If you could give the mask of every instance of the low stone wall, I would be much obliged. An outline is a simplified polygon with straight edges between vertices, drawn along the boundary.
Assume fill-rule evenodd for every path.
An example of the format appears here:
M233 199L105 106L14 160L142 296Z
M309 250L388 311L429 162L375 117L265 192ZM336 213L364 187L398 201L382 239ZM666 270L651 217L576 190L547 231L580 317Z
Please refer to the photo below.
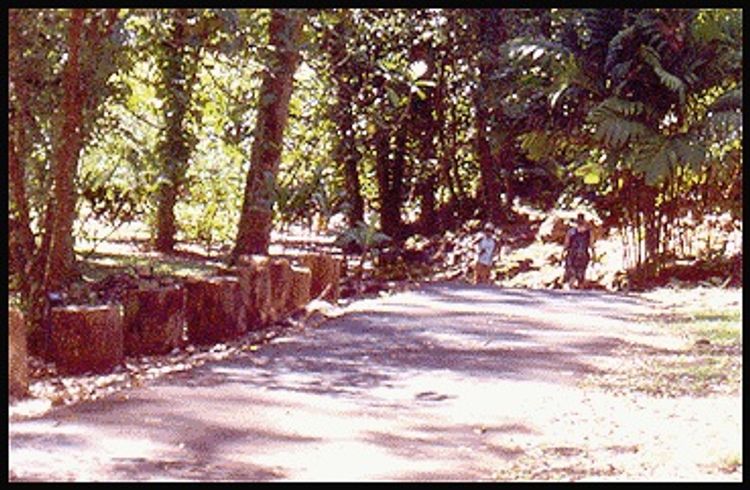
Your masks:
M14 307L9 307L9 395L12 397L22 397L27 395L29 383L28 372L27 335L25 322L22 312Z
M334 302L339 299L340 291L339 287L341 271L341 259L332 256L328 254L307 254L300 257L301 263L311 271L311 282L310 293L311 299L319 298Z
M291 276L291 280L288 298L288 311L292 313L302 309L310 302L311 298L310 294L311 290L312 273L309 268L300 266L292 266L290 270Z
M248 329L261 328L273 321L270 261L269 257L258 255L243 255L239 259L234 272L240 280L243 300L246 306Z
M53 355L58 371L64 374L78 374L89 371L100 372L107 371L122 361L124 357L123 322L122 307L118 305L99 305L95 306L68 306L51 308L51 314Z
M186 327L185 302L185 288L179 285L130 291L125 292L123 300L124 314L124 338L126 355L141 355L164 354L181 345Z
M238 278L226 276L203 278L192 278L185 283L186 293L186 315L188 340L196 344L207 344L226 341L241 336L247 329L246 311Z
M271 290L271 308L273 320L274 322L289 315L288 300L291 284L292 273L290 264L286 258L279 257L275 257L270 260L269 267Z
M49 325L49 355L62 374L76 374L88 371L104 372L121 363L125 355L166 354L186 341L201 345L223 342L239 337L249 329L259 328L282 319L303 308L313 299L320 297L332 301L338 300L341 269L341 260L326 254L307 254L299 259L305 266L291 265L289 258L254 255L242 255L235 266L221 269L218 276L189 278L181 285L153 285L124 291L120 303L90 306L59 306L51 309ZM22 393L28 386L26 367L26 336L18 333L23 330L23 316L11 308L11 340L9 365L12 390Z

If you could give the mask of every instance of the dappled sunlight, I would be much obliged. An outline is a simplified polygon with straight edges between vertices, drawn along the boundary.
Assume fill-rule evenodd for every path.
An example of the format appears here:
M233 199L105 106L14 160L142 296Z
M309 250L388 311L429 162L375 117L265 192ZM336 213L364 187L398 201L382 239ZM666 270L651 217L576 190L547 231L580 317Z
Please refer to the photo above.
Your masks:
M743 14L740 8L533 8L504 9L262 8L9 8L8 87L9 481L239 481L286 480L503 481L611 479L741 479L743 135Z
M627 317L650 303L610 293L581 294L439 284L381 299L358 302L318 326L283 333L257 348L153 380L147 387L76 406L55 408L39 419L13 424L11 463L20 469L43 457L62 476L73 458L98 455L77 466L68 479L108 480L146 474L155 479L179 481L200 479L341 481L352 480L485 480L554 457L567 458L571 465L593 465L589 474L612 474L598 462L616 459L620 467L634 475L643 463L653 475L663 475L677 467L677 455L695 466L702 461L687 449L686 434L671 434L665 416L681 409L684 399L653 401L645 395L618 397L597 390L581 389L581 380L618 361L622 346L657 349L649 325L633 328ZM730 453L735 441L724 437L702 446L720 454ZM707 440L724 429L709 422L697 428ZM656 433L670 453L651 450L646 442Z

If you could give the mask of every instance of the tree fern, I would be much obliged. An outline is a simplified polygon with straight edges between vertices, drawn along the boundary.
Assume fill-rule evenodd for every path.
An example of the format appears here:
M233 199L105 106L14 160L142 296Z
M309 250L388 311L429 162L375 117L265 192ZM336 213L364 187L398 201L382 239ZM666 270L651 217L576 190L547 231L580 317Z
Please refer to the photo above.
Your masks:
M700 142L688 137L676 137L673 142L673 147L678 158L683 165L687 165L694 171L698 171L706 160L707 154L705 147Z
M666 149L667 145L667 139L661 135L653 135L634 148L630 153L628 161L631 163L633 171L644 175L646 184L651 186L655 185L669 174L671 170L671 166Z
M706 160L706 150L702 143L692 136L681 134L670 137L662 135L653 135L640 143L631 153L631 161L633 170L643 174L648 185L655 185L667 178L677 167L689 167L693 172L698 172Z
M626 146L651 134L652 130L642 123L637 122L618 117L612 117L604 119L600 122L594 135L595 138L602 142L608 147L612 149L621 149Z

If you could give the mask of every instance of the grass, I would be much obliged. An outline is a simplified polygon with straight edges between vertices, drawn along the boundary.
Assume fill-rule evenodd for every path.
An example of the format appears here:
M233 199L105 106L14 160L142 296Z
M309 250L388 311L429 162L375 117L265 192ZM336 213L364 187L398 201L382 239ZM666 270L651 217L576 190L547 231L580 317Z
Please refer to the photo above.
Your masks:
M681 350L646 352L632 346L624 348L620 355L624 360L623 367L615 372L593 376L585 382L619 392L640 392L655 396L703 396L716 393L737 395L741 385L742 359L742 317L741 302L718 302L719 297L727 293L718 288L700 299L681 303L673 311L643 320L653 324L655 328L685 339L685 347Z
M695 340L706 340L713 344L725 346L730 345L742 345L742 315L741 306L720 311L707 308L691 311L683 315L678 316L667 324L659 322L668 328L677 330L684 335Z
M688 393L699 394L720 391L725 388L738 389L741 381L741 363L742 333L741 306L719 310L709 307L701 306L675 318L668 322L661 322L661 326L678 331L689 340L689 349L683 357L658 359L654 367L666 382L676 382Z
M194 256L190 257L171 256L167 257L150 253L140 253L132 250L120 249L112 249L106 252L94 252L80 264L83 275L87 280L98 281L111 274L131 272L144 269L158 276L204 276L214 273L217 269L218 263Z

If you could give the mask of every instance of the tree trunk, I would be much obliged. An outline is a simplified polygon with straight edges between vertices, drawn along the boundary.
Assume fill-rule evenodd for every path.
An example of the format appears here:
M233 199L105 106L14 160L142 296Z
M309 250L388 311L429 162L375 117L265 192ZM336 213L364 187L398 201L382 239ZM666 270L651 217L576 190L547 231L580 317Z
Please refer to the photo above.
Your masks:
M394 153L391 160L391 179L390 186L387 196L388 205L386 207L387 227L390 231L389 235L395 240L400 242L405 239L408 233L404 225L401 215L401 211L404 199L405 191L406 150L407 138L408 134L406 125L401 125L396 130L394 145Z
M485 126L486 122L487 111L479 107L483 103L479 103L477 109L477 118L476 122L477 128L476 145L477 155L480 166L480 196L485 212L485 218L494 222L500 220L502 205L500 194L501 187L494 161L492 156Z
M365 202L362 196L361 187L359 181L359 155L355 149L351 149L344 158L344 179L346 187L346 193L349 198L349 210L347 214L347 218L350 226L354 227L359 223L365 221ZM354 148L354 139L352 136L351 140L344 143L347 148Z
M184 125L189 106L193 85L187 80L190 67L185 65L189 62L184 51L186 42L184 32L188 13L183 9L175 9L173 16L174 24L170 40L164 43L164 54L165 58L163 76L166 92L165 112L166 116L166 133L160 149L161 169L161 182L158 186L155 249L161 252L170 252L174 249L176 229L174 209L179 191L187 169L190 150L187 140Z
M15 217L9 224L9 268L10 272L18 275L21 279L20 289L25 297L28 293L30 285L28 279L29 270L27 268L33 258L35 250L35 243L30 223L30 217L26 192L24 169L21 163L15 148L19 144L14 142L11 135L8 147L8 159L10 192L10 197L13 207L12 213ZM12 133L16 124L10 123L9 128ZM18 130L22 133L23 129Z
M346 82L340 81L338 89L339 98L336 117L339 137L334 154L339 167L343 169L344 182L349 205L347 212L347 220L350 226L354 227L360 222L364 222L364 202L361 192L358 167L360 156L356 148L354 121L352 106L352 87L346 86Z
M334 157L343 172L345 187L348 199L347 220L351 228L364 221L364 202L361 192L358 167L360 156L356 149L353 106L354 96L357 91L357 84L353 81L361 74L353 73L347 61L348 53L346 43L351 34L349 12L345 9L341 14L345 17L329 32L325 45L329 53L332 73L337 92L337 101L333 116L338 128L338 139L334 153Z
M480 166L481 178L481 198L484 204L485 218L495 222L499 221L503 213L500 196L501 186L488 138L488 126L490 122L490 112L485 97L491 83L490 78L495 68L496 50L505 41L506 35L502 19L503 13L498 9L488 9L478 11L477 24L480 48L479 57L479 80L477 91L474 95L476 134L476 150Z
M18 31L21 27L15 11L11 10L9 14L9 38L11 46L9 53L9 84L15 93L15 100L10 100L8 159L8 169L11 212L13 219L13 226L9 226L9 246L12 247L9 259L10 272L17 274L20 279L20 289L23 297L28 297L31 283L30 266L36 252L36 246L31 227L31 218L26 186L25 164L29 154L29 140L26 128L32 127L33 119L26 103L31 91L26 82L14 68L22 66L20 48L12 49L21 45Z
M270 43L273 48L268 69L264 74L261 88L259 93L258 114L251 154L251 164L247 176L243 204L235 247L232 253L232 261L243 254L267 254L269 245L272 222L272 199L271 192L280 161L283 133L287 121L294 74L300 59L298 42L302 27L302 18L300 14L287 9L273 9L269 29Z
M54 185L51 201L48 205L47 215L50 220L50 226L44 233L50 233L48 254L44 238L39 251L46 262L44 270L43 291L51 291L63 288L77 276L72 229L75 218L76 192L74 185L79 157L84 145L84 108L89 100L88 82L102 65L98 65L95 57L81 51L91 49L95 55L102 39L111 32L117 17L117 9L110 9L105 16L87 16L87 9L72 9L67 34L68 54L62 73L63 99L61 106L62 121L60 131L55 138L55 148L53 156L53 177ZM94 97L98 97L99 93L93 93ZM97 98L93 105L99 104ZM81 63L84 58L87 64Z
M347 218L350 226L355 227L357 223L364 222L364 201L361 193L361 189L358 166L360 157L355 146L354 130L353 125L354 118L349 104L345 109L346 113L340 124L339 134L342 135L339 143L340 147L336 152L339 161L343 163L345 186L350 205L347 214Z
M72 228L75 217L75 194L74 183L79 155L82 148L82 124L85 95L81 78L80 53L84 20L86 9L72 9L67 36L68 48L67 59L62 75L62 82L64 90L62 105L62 126L57 136L57 149L54 154L53 177L54 181L53 198L55 211L52 227L50 249L45 268L44 291L58 290L68 284L76 275L76 267L73 246Z
M399 240L403 232L403 223L401 219L401 203L402 199L401 190L403 171L403 155L398 155L399 149L405 146L406 132L403 127L397 129L395 155L391 155L390 137L391 131L386 125L378 128L375 138L376 170L378 184L380 211L380 223L382 232L395 240Z
M420 202L419 228L425 235L436 232L437 219L435 194L440 171L437 159L436 136L438 136L440 123L436 119L437 108L441 103L439 97L440 86L436 87L425 86L423 90L424 98L416 97L412 98L412 130L419 146L419 162L421 178L417 184L417 192ZM427 69L422 78L426 80L432 80L436 72L436 66L432 44L425 43L414 50L414 61L419 60L427 63Z
M515 133L512 133L504 139L504 143L500 149L496 159L498 166L502 171L501 186L504 197L499 215L493 218L497 219L506 219L510 216L515 193L513 173L515 165L517 159L515 142L516 138Z

